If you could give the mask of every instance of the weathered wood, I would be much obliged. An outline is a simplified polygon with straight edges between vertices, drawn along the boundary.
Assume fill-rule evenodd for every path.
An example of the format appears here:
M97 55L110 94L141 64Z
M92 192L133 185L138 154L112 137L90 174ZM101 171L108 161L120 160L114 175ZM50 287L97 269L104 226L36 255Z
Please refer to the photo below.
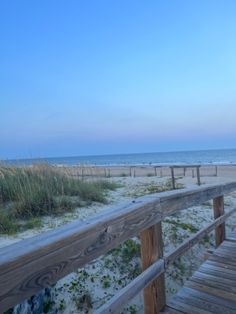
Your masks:
M202 291L209 294L213 295L217 297L221 297L227 300L234 301L235 303L235 295L233 292L229 292L221 289L220 287L215 284L213 285L204 283L200 283L190 280L186 282L185 286L188 287L195 289L199 291Z
M192 169L192 178L194 178L194 169Z
M120 311L124 306L126 304L136 295L155 279L165 272L164 264L164 260L160 259L153 264L143 272L126 286L122 289L113 297L94 313L99 314L114 313L120 313Z
M205 311L201 309L197 306L190 305L186 303L186 300L177 296L174 297L169 300L167 305L170 307L172 307L177 310L181 311L182 313L189 314L210 314L209 311Z
M213 203L214 217L215 219L223 215L224 215L224 197L222 196L220 196L213 199ZM215 229L215 240L216 246L218 246L224 241L225 237L225 223L223 223Z
M228 256L232 255L236 257L236 243L234 242L224 241L211 255L209 261L204 262L202 266L193 275L190 280L186 282L184 287L173 297L169 300L167 310L170 308L183 313L199 313L232 314L236 313L236 260L234 257L234 266L222 263L222 258L215 254L220 251L224 253L229 252L224 261L228 261ZM213 256L215 260L211 260Z
M165 307L162 312L159 313L162 314L183 314L183 312L181 311L176 310L168 306L165 306Z
M136 200L116 208L105 211L95 217L83 222L79 221L74 222L54 230L0 249L0 312L5 310L42 289L54 283L61 278L73 271L112 249L115 246L136 235L145 229L163 220L165 217L183 209L200 204L208 200L230 192L236 189L236 182L219 185L207 185L190 189L186 189L161 193L136 199Z
M140 233L141 245L141 251L142 267L144 271L146 269L160 258L163 257L163 246L162 233L161 222L158 223ZM144 290L144 314L156 314L160 312L164 307L166 303L165 290L164 275L161 275L160 277L152 281Z
M200 176L200 167L202 166L198 165L183 165L185 166L179 165L173 165L175 166L170 166L171 171L172 185L174 190L175 188L175 182L174 169L177 168L177 169L179 168L183 168L183 176L185 176L186 172L186 168L191 168L192 170L192 176L194 179L194 168L196 168L197 184L200 185L201 185Z
M200 273L198 270L197 272L195 272L191 278L192 281L197 281L195 282L203 283L207 285L213 286L217 285L221 290L232 292L236 295L236 285L234 280L227 279L225 278L221 278L207 274Z
M222 297L218 296L216 296L213 294L207 293L200 290L194 289L188 287L184 287L183 290L184 291L191 295L195 298L197 298L201 301L211 302L213 304L220 305L218 306L223 306L224 311L222 313L226 312L227 313L228 313L227 310L236 310L236 302L234 302L228 299L227 300Z
M172 186L173 189L175 189L175 181L174 168L172 167L170 167L171 171Z
M161 207L163 211L164 215L169 215L174 213L179 210L193 206L201 204L206 201L235 190L236 188L236 182L231 182L233 183L229 183L221 185L205 185L200 187L196 187L191 189L185 189L177 191L172 191L160 193L159 192Z
M204 238L205 235L212 231L218 226L222 225L226 220L231 215L236 212L236 208L234 208L219 218L218 218L213 222L204 228L199 231L193 236L186 240L176 249L170 253L164 258L167 265L171 262L172 262L178 257L179 257L185 253L197 243L200 239Z
M231 279L232 280L236 281L236 272L232 270L226 269L228 268L223 269L219 267L211 265L212 264L205 263L207 264L203 264L198 270L200 272L211 275L215 276L219 278Z
M51 284L109 250L119 243L133 236L138 232L152 225L154 220L160 220L162 216L159 203L159 199L157 198L154 205L153 201L148 205L145 201L141 207L141 203L132 203L117 212L103 214L96 218L76 226L76 223L70 224L70 227L66 226L33 238L25 240L10 247L7 247L0 250L0 303L4 310L26 298L45 287Z
M197 177L197 183L200 187L201 184L200 177L200 167L196 167Z
M194 168L202 166L199 164L188 164L180 165L176 164L174 165L170 165L170 167L173 167L178 169L179 168L183 169L181 168L185 167L186 169L189 168Z
M200 313L204 313L205 310L208 313L220 314L224 313L231 314L235 314L235 309L233 309L227 306L226 305L224 300L221 300L221 302L217 302L214 298L214 301L209 297L198 292L195 292L195 289L187 288L182 288L178 294L177 298L186 304L197 308L200 310Z

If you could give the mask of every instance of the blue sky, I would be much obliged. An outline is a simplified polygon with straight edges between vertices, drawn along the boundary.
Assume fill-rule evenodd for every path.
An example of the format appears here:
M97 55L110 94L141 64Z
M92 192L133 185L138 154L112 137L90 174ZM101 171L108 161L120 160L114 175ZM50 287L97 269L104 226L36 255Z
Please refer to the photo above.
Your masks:
M101 1L44 0L36 1L14 0L8 1L0 0L0 7L0 158L9 158L143 152L225 148L236 148L236 0L204 0L193 1L183 0L141 1L125 0Z

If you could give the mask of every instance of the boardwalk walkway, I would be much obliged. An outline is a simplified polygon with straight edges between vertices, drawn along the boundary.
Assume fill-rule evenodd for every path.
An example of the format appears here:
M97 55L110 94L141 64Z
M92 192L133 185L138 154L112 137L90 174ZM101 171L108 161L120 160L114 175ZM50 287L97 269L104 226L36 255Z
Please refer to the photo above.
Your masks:
M189 281L185 285L167 304L164 313L175 314L179 313L198 314L207 314L211 313L218 314L236 314L236 232L229 234L228 239L223 242L209 257L193 275Z

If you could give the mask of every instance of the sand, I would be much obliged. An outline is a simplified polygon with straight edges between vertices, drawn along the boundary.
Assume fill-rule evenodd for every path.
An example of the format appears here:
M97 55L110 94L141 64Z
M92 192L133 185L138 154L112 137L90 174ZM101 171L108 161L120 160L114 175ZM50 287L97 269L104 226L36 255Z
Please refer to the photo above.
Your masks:
M124 259L122 247L119 247L119 249L110 254L103 256L59 281L52 289L54 293L54 307L58 309L59 313L80 313L91 312L91 306L95 309L102 305L107 300L118 290L125 285L137 275L140 267L140 259L137 253L134 258L127 263ZM57 227L76 219L84 220L104 210L130 200L147 193L153 187L169 184L170 177L167 169L161 173L150 173L150 167L147 169L140 168L143 173L136 171L135 176L118 176L106 178L120 184L121 187L115 191L111 191L108 196L109 205L94 204L88 207L76 209L73 213L69 213L60 217L43 217L43 227L39 229L27 231L13 236L0 236L0 247L2 247ZM163 226L165 253L169 252L180 244L185 239L204 226L211 222L213 218L212 205L210 201L202 205L183 210L177 215L170 217L164 221ZM201 263L203 261L205 249L214 247L214 237L212 233L211 235L197 245L174 264L170 266L166 274L166 280L167 296L169 297L181 287L183 283ZM202 179L201 177L202 184L217 183L222 183L236 180L236 167L230 167L218 167L216 176L215 167L201 169ZM183 170L179 169L177 175L182 176L177 179L178 183L188 187L196 187L196 177L193 178L191 169L189 169L183 177ZM142 313L142 294L140 294L124 309L124 313ZM231 207L236 205L236 191L225 197L226 212ZM232 230L236 225L236 216L229 219L227 225L227 230ZM133 243L139 245L139 240L135 237ZM131 168L125 168L128 174ZM75 173L76 169L69 169Z

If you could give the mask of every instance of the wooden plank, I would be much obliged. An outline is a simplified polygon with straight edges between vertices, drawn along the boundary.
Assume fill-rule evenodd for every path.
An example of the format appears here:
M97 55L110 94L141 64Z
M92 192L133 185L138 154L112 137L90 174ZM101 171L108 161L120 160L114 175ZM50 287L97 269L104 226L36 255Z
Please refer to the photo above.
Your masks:
M199 272L195 272L191 278L191 281L193 281L206 285L210 287L217 287L224 291L232 292L232 293L236 294L236 285L234 281L233 280L218 278L214 276L206 274L201 273Z
M223 196L219 196L213 199L213 205L214 217L215 219L223 215L224 215L224 198ZM215 239L216 247L220 245L225 239L225 223L223 223L215 229Z
M221 244L220 248L225 248L223 247L230 248L234 248L235 253L236 251L236 245L235 241L231 242L233 241L228 241L228 239L225 239L223 243Z
M155 225L154 225L148 229L144 230L140 235L141 243L141 254L142 266L143 270L147 269L151 265L157 260L163 256L163 248L162 231L161 222ZM165 281L164 274L158 278L152 281L144 290L144 314L155 314L160 312L164 307L166 303L165 292Z
M228 232L227 240L232 241L236 241L236 232L234 231L229 233Z
M231 252L229 248L220 248L216 253L217 255L221 254L225 256L226 257L236 258L236 252L234 251Z
M212 261L224 263L226 265L232 266L236 266L236 259L234 258L229 257L231 256L225 256L224 254L213 252L215 253L210 256L209 257L208 261Z
M232 278L228 278L221 276L220 276L216 274L212 274L205 272L199 271L199 270L195 272L191 278L198 278L203 281L208 280L212 282L215 282L218 286L218 284L224 286L231 286L229 287L235 289L236 292L236 281Z
M213 255L220 255L224 254L226 256L233 257L236 253L236 244L235 242L225 241L214 251ZM221 217L223 217L222 215Z
M212 286L211 284L209 285L201 283L194 281L190 280L186 282L185 287L189 287L199 291L202 291L209 294L213 295L217 297L222 297L225 299L230 300L235 302L235 293L233 292L222 290L221 291L220 287L214 285Z
M96 311L95 312L96 314L119 313L123 306L126 304L136 295L149 284L155 279L165 272L164 264L164 260L159 260L153 264L143 272L126 286L122 289L112 298L100 308Z
M198 272L211 275L220 278L218 279L222 278L234 280L236 281L236 272L231 270L226 269L222 269L222 268L207 264L203 264L198 270Z
M200 309L201 311L205 311L209 313L220 314L224 313L227 314L235 314L235 310L233 307L233 309L227 306L225 301L221 303L219 298L217 302L215 297L214 302L206 293L204 297L200 292L195 292L195 290L186 288L184 288L179 291L177 295L177 299L181 299L184 303L190 305L188 306L193 306ZM176 298L175 296L174 299Z
M172 308L168 306L166 306L162 312L159 313L162 314L183 314L183 312Z
M234 237L228 236L227 235L226 240L234 242L236 241L236 238Z
M207 264L214 266L215 266L224 270L224 269L229 270L236 271L236 262L235 265L232 265L224 263L219 261L215 261L208 259L207 262Z
M236 311L236 302L232 301L233 300L226 299L220 296L216 296L209 293L204 292L199 290L186 287L185 287L181 290L185 291L190 295L196 298L222 306L224 306L225 309L228 309Z
M210 314L210 312L202 309L196 306L191 305L187 304L185 299L180 297L178 295L172 298L167 302L167 306L171 307L177 310L181 311L186 314Z

